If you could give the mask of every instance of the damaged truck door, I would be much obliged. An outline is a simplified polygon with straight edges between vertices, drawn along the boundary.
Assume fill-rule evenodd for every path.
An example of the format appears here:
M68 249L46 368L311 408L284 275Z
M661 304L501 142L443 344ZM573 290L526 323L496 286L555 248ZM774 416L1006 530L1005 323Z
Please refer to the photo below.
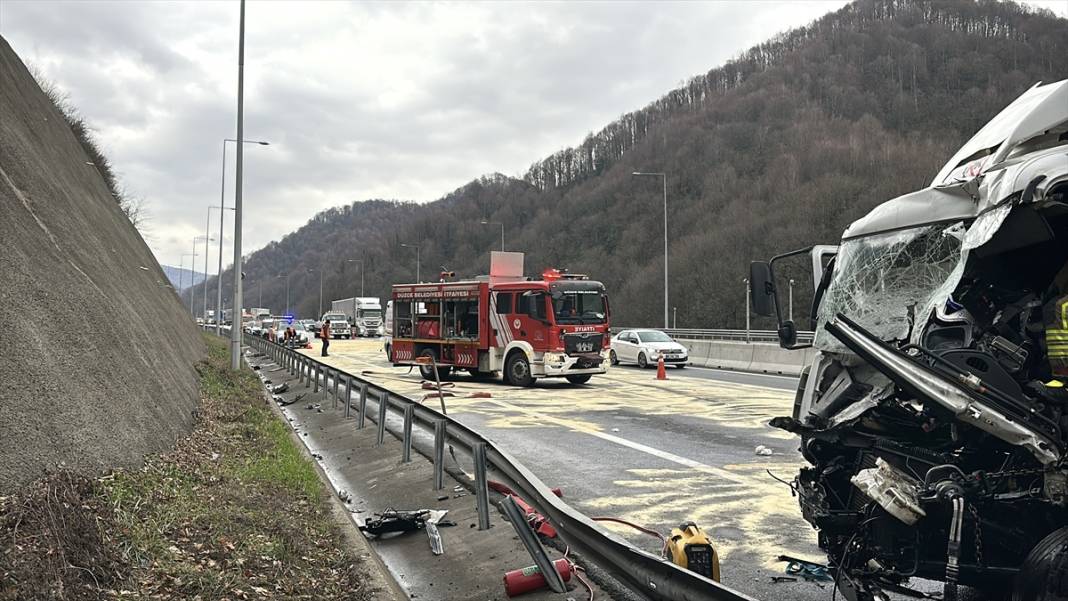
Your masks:
M772 425L800 435L800 450L807 463L792 483L804 516L818 531L818 542L830 557L839 591L849 600L868 601L908 589L909 577L944 581L944 599L955 599L959 584L1013 597L1014 601L1068 600L1068 591L1058 586L1068 574L1068 203L1068 80L1031 88L988 123L941 170L931 186L885 202L847 228L838 247L812 247L750 266L754 312L778 319L780 343L786 348L798 348L794 322L784 318L773 267L781 258L812 254L814 357L802 374L793 415L774 418Z

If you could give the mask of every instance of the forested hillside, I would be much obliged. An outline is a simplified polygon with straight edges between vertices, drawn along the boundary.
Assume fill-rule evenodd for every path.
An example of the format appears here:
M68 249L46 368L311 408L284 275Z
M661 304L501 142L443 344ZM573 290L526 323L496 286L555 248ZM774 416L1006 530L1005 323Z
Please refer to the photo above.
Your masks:
M428 205L371 200L324 211L299 230L247 257L246 306L255 304L261 286L263 305L280 311L285 304L285 274L290 273L294 310L305 316L318 311L318 271L323 270L326 301L358 293L360 266L348 259L364 260L368 295L387 296L390 283L414 280L415 252L401 243L421 245L423 279L434 278L440 264L467 276L488 271L488 252L500 246L500 226L480 224L480 220L505 223L507 249L527 253L527 270L532 276L548 266L566 267L604 281L612 298L614 324L658 325L662 318L662 210L660 181L630 176L633 171L666 172L669 212L671 305L677 307L679 327L738 327L744 323L744 283L749 260L815 243L836 241L844 227L882 201L927 184L953 151L992 115L1035 82L1068 78L1068 21L1008 2L860 0L807 26L780 35L589 135L582 143L535 163L521 179L497 175L481 178Z

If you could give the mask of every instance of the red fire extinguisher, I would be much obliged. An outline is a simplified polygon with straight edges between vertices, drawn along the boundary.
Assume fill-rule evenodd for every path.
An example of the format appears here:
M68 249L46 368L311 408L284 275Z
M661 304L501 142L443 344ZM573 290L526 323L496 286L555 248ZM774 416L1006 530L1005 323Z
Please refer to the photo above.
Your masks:
M528 592L540 589L547 586L546 579L537 566L529 566L524 568L510 571L505 574L503 579L507 596L512 597ZM568 582L571 578L572 570L571 566L567 559L561 558L552 563L564 582Z

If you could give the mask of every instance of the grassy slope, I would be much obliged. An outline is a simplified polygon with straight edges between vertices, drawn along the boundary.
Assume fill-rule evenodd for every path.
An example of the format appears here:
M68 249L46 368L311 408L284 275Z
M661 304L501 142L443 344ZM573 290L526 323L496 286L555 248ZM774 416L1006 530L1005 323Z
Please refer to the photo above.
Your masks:
M10 497L0 499L0 599L90 599L126 595L135 598L235 599L276 598L369 599L372 592L361 589L363 563L343 547L341 533L330 513L325 491L315 471L288 434L286 427L265 404L260 383L251 372L230 373L226 346L208 336L209 358L197 366L201 382L201 404L196 428L173 452L149 459L140 471L115 473L93 480L60 472Z

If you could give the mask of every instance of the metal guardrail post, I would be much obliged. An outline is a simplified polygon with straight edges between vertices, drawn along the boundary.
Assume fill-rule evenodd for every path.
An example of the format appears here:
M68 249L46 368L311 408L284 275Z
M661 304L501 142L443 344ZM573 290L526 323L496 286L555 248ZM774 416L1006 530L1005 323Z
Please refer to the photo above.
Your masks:
M368 386L366 382L361 382L359 405L359 413L357 425L357 429L362 429L365 427L366 405L367 400Z
M412 433L412 429L414 418L414 404L405 405L404 416L402 454L402 463L407 463L411 461Z
M340 371L334 370L333 397L333 406L335 410L340 399L339 393L340 379Z
M441 490L444 486L444 471L445 455L444 451L446 436L446 421L442 420L435 420L434 424L435 428L434 447L434 483L433 490Z
M376 444L379 445L383 444L386 427L386 422L389 400L389 394L383 391L378 397L378 418L376 440Z
M313 364L312 372L313 384L313 393L318 393L320 385L319 383L319 379L322 369L318 364Z
M479 526L479 530L486 530L490 528L489 494L488 490L487 477L486 442L479 442L474 445L473 453L475 476L475 488Z
M348 419L350 411L352 396L353 379L351 376L346 379L345 396L345 406L344 417Z
M299 360L297 365L298 379L298 383L305 381L305 375L306 359L302 356Z
M566 592L566 586L541 543L512 496L507 496L499 503L509 521L512 525L551 589L555 592L560 593Z

